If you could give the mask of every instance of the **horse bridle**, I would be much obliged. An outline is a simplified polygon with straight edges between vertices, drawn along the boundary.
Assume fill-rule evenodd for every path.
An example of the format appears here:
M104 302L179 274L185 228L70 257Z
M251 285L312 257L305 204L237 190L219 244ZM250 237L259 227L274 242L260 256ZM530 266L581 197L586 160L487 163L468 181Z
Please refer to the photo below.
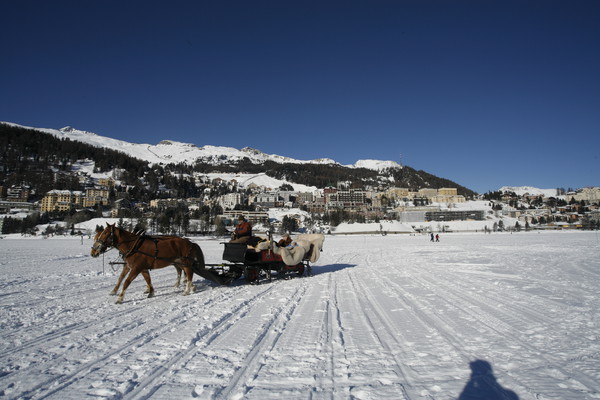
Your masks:
M104 253L108 248L115 247L115 241L114 226L111 226L111 230L109 236L103 240L97 239L92 247L92 249L96 251L100 254ZM110 243L107 242L110 240Z
M107 249L114 247L115 249L119 244L116 240L115 230L115 226L110 226L110 235L103 240L96 240L92 248L92 249L101 254L107 251ZM153 256L140 251L137 251L136 246L144 240L144 235L136 235L136 239L127 241L122 241L119 243L124 243L134 241L134 245L126 252L120 251L121 257L124 259L130 255L137 252L147 255ZM158 249L157 247L155 257L153 258L157 258Z

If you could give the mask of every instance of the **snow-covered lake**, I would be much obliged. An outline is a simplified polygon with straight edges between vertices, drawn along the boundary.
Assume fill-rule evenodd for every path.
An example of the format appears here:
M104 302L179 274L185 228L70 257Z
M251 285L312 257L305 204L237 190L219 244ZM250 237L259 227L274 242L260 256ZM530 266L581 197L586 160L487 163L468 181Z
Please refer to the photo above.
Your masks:
M33 239L9 237L0 241L0 398L13 399L187 399L600 399L600 240L598 232L515 233L511 234L446 234L435 244L426 236L390 235L328 236L313 277L284 280L252 286L237 280L231 287L218 287L195 276L196 293L183 297L173 286L176 275L173 267L151 272L157 295L147 300L141 276L130 286L123 305L114 304L115 296L108 296L118 276L107 263L117 255L112 249L103 260L90 258L91 239L68 238ZM209 263L221 262L222 246L217 240L195 239L201 246Z

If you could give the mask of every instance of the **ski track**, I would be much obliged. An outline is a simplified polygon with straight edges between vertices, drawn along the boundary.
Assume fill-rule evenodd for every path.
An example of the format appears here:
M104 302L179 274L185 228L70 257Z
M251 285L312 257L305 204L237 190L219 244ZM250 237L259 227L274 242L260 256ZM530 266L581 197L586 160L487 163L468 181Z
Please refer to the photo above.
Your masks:
M441 243L429 243L426 237L391 236L327 237L322 257L313 268L314 276L247 285L241 279L228 287L219 287L195 277L196 292L186 297L172 285L176 277L171 266L151 273L157 295L146 299L144 281L140 276L129 288L123 305L114 305L115 296L108 296L120 271L102 275L101 261L88 257L91 240L79 247L77 240L0 240L0 293L2 340L0 344L0 398L13 399L157 399L170 398L231 399L457 399L470 377L469 362L480 359L491 363L499 385L517 393L520 399L600 399L600 352L597 290L600 272L594 235L562 235L568 246L545 235L443 235ZM200 240L207 262L219 261L223 246L216 241Z
M446 327L444 335L453 343L457 350L475 348L467 341L458 337L468 331L460 319L465 319L477 329L471 336L475 338L490 337L501 344L500 348L513 348L522 360L510 360L510 364L519 364L520 368L532 370L530 374L522 374L522 369L517 377L509 373L503 380L513 386L522 386L524 391L537 398L545 398L533 388L543 387L545 393L553 398L569 398L568 392L562 389L577 387L579 391L595 395L597 391L597 369L591 375L569 367L562 367L563 359L553 357L548 351L548 338L554 328L562 332L567 330L571 322L568 317L573 310L560 307L561 303L553 299L544 298L539 304L527 304L543 298L514 296L515 291L500 292L494 288L498 285L498 280L480 279L475 284L456 279L455 272L444 279L439 279L440 270L435 271L436 277L425 267L417 274L412 273L409 280L432 292L428 295L422 295L413 297L417 310L432 310L428 315L422 312L423 319L430 318L434 321L430 325L440 328ZM547 384L547 377L534 370L539 370L570 381L569 385ZM521 376L531 376L537 374L539 379L522 379ZM436 302L432 305L426 304L429 298L435 298ZM393 281L400 291L406 287ZM537 364L532 365L530 359L539 358ZM551 371L547 371L546 365L554 365ZM448 304L442 304L439 299L444 299ZM548 304L553 307L547 310ZM563 319L569 322L561 323Z

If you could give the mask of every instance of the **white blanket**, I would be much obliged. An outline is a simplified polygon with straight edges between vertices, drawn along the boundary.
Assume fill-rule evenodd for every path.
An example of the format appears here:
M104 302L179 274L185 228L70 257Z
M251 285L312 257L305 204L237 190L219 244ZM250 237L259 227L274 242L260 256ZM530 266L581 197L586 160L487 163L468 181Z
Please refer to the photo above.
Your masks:
M323 234L303 234L298 236L297 240L306 241L313 245L313 250L310 256L310 262L316 262L319 258L321 252L323 248L325 237ZM310 249L310 244L309 247Z
M310 256L309 262L315 262L319 259L325 237L321 234L304 234L298 236L296 240L294 240L290 246L284 247L280 247L274 246L273 250L275 254L281 255L283 262L287 265L295 265L300 264L310 250L311 245L313 246L313 250Z

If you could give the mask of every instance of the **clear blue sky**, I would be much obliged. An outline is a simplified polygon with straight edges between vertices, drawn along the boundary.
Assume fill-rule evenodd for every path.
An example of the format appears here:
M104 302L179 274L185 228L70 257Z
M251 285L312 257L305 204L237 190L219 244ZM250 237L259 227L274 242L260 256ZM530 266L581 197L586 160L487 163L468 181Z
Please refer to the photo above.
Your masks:
M394 160L454 181L481 193L507 185L546 188L600 186L600 1L507 0L321 1L202 1L23 0L0 2L0 120L36 127L59 128L68 125L110 137L140 143L156 143L163 139L240 148L250 146L271 153L305 160L326 157L348 165L360 159Z

